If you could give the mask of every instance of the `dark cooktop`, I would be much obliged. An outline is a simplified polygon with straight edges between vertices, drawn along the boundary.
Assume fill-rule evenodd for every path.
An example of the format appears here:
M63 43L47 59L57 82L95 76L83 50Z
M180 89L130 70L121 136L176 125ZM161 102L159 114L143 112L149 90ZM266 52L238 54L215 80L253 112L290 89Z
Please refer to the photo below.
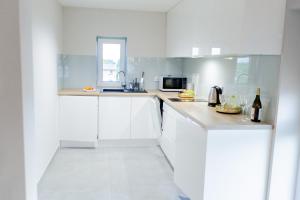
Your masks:
M189 99L175 98L169 98L170 101L175 102L207 102L207 100L201 99Z

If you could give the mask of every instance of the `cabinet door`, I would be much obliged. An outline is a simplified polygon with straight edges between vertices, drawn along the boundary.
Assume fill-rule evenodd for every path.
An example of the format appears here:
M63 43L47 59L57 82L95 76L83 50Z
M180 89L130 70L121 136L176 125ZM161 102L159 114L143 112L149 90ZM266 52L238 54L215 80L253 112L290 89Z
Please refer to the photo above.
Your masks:
M181 116L180 114L171 107L168 105L164 103L163 109L164 111L163 118L164 116L163 125L163 132L162 136L167 138L172 141L175 142L176 138L176 128L177 118L180 118Z
M154 119L158 117L158 115L153 114L159 110L156 110L155 103L153 97L132 97L132 102L131 123L132 127L131 132L131 138L136 139L145 139L158 138L159 134L159 130L157 130L157 127L155 123L159 123L157 119Z
M211 46L212 23L210 22L212 17L212 10L214 5L214 1L200 0L189 0L180 2L177 6L170 10L167 15L167 57L189 57L203 55L209 55ZM197 49L196 53L193 52L193 49Z
M176 130L176 118L173 112L173 116L172 114L171 109L168 105L164 104L163 109L163 130L162 135L160 139L160 144L163 151L166 156L171 164L174 166L175 158L175 150Z
M210 21L212 23L212 27L210 36L211 44L210 48L220 48L221 54L226 55L230 55L234 54L235 55L241 53L241 47L242 28L244 22L245 4L245 0L215 0L214 5L213 12ZM208 53L211 54L211 52Z
M163 131L162 136L160 140L160 144L163 151L170 162L173 166L174 166L176 154L176 148L175 150L176 145L177 123L177 119L178 119L182 118L181 114L180 114L168 105L164 103L163 110Z
M211 21L213 28L211 34L214 47L221 48L221 55L240 55L238 54L247 55L279 55L281 54L283 35L284 20L286 4L285 0L216 0Z
M98 97L76 96L60 96L59 126L60 140L79 142L93 142L97 141L97 136L98 114Z
M206 140L207 136L205 129L201 127L188 118L180 117L182 118L177 119L177 127L176 150L176 155L174 169L174 176L175 182L184 193L190 198L194 200L203 200L204 189L205 167Z
M273 55L280 55L281 53L285 8L286 0L217 0L213 1L201 0L185 0L178 4L167 13L167 56L172 57L181 57L204 56L211 55L212 48L220 48L221 55L252 55L258 55L262 54Z
M131 117L131 97L99 97L99 136L100 140L103 139L130 139L131 123L130 124Z

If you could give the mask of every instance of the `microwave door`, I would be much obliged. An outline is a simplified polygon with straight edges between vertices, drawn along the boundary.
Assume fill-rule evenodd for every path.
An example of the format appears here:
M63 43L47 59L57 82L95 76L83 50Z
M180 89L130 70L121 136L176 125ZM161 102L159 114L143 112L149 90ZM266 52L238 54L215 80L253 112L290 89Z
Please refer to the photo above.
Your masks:
M166 78L164 79L163 88L168 90L181 89L180 81L179 79L171 78Z
M169 89L173 89L173 79L169 78L165 78L163 81L163 88L168 90Z
M163 89L168 90L181 90L186 88L186 80L183 78L164 78L163 81Z
M182 78L184 79L180 79L182 80L181 83L182 89L187 89L187 78Z

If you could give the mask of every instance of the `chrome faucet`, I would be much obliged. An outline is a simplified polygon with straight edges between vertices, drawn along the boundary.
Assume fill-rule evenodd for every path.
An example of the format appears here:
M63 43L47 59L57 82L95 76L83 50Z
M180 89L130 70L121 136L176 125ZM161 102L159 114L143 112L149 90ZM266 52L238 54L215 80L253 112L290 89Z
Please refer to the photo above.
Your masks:
M241 77L243 77L244 76L248 78L249 76L250 75L246 73L242 73L236 77L235 78L236 83L239 84L240 82Z
M124 77L124 81L123 82L119 81L121 82L121 86L125 89L126 89L126 75L125 71L120 71L117 73L117 77L120 77L121 72L122 73Z

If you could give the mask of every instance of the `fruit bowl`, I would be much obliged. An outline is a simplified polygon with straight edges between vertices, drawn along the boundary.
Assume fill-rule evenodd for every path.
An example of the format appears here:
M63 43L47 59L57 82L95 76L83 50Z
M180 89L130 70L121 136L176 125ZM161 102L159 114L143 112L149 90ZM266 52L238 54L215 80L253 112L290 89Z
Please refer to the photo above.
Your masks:
M97 89L91 86L87 86L82 89L82 90L86 92L95 92L96 90Z
M226 105L226 104L222 106L221 105L217 105L215 109L216 111L216 112L220 113L229 114L240 114L242 110L240 106Z
M177 97L184 99L194 99L195 98L195 94L193 90L185 90L177 95L179 96Z

